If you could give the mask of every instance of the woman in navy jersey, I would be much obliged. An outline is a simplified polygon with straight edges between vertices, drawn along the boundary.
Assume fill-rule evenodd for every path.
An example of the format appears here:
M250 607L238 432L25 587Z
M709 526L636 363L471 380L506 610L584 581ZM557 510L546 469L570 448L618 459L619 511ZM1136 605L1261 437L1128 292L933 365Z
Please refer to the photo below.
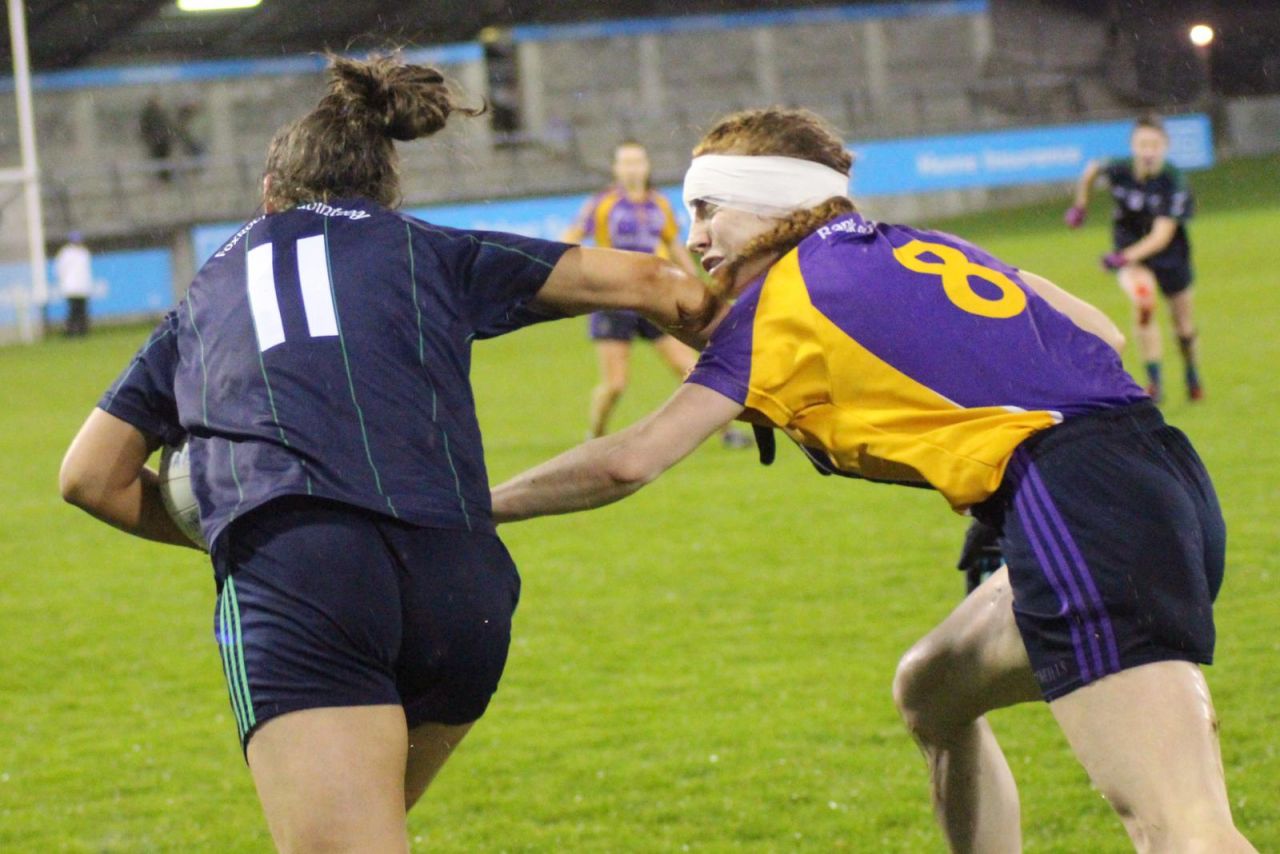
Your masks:
M140 537L188 544L162 508L155 474L144 466L156 446L190 440L192 479L218 587L215 632L238 732L275 844L282 850L406 850L405 815L465 733L485 710L503 669L520 585L516 569L494 532L485 467L469 377L471 343L547 319L604 308L632 308L675 330L693 330L715 305L698 279L653 256L435 226L394 210L400 199L394 141L426 137L444 127L452 112L479 113L460 105L438 71L385 57L363 62L334 58L325 95L313 111L279 131L269 149L264 180L264 213L241 228L199 271L184 301L165 318L90 415L66 454L61 473L62 495L95 516Z
M953 851L1003 852L1021 850L1018 792L985 712L1043 698L1099 792L1114 806L1141 852L1253 851L1232 823L1208 687L1199 665L1211 663L1215 639L1212 606L1225 572L1225 526L1213 487L1195 451L1123 369L1117 352L1124 338L1104 314L1037 275L1015 268L952 234L866 220L847 196L851 157L834 131L811 112L776 108L732 114L714 125L695 149L683 191L694 218L688 243L733 303L712 329L697 366L681 388L655 413L618 433L586 443L493 489L493 508L499 522L586 509L624 498L659 476L731 419L784 430L822 473L935 489L952 507L996 526L1006 563L903 657L893 686L898 708L929 763L936 814ZM768 494L781 509L786 497L775 485Z
M1078 180L1073 205L1064 215L1068 227L1077 228L1084 223L1090 190L1099 176L1104 176L1115 204L1113 219L1113 250L1102 258L1103 267L1117 273L1119 284L1132 303L1135 330L1147 377L1147 391L1158 403L1163 396L1161 331L1155 317L1155 296L1157 289L1168 301L1184 365L1184 377L1189 401L1199 401L1204 394L1197 364L1197 332L1193 314L1192 295L1193 271L1186 223L1194 214L1194 198L1182 172L1166 160L1170 140L1162 121L1157 116L1144 116L1136 122L1131 135L1131 156L1091 162Z

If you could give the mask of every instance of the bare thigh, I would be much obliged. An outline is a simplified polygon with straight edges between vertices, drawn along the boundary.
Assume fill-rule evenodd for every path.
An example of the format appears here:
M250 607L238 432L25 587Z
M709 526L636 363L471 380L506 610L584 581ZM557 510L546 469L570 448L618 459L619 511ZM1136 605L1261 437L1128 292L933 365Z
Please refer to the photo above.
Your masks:
M268 721L252 736L246 756L273 839L279 851L352 850L407 851L404 790L407 747L407 728L402 707L396 705L316 708L289 713Z
M936 627L912 647L900 664L900 673L909 672L911 678L898 680L902 687L916 692L912 704L921 712L921 725L949 728L970 722L991 710L1042 698L1013 615L1013 596L1006 567L1002 567L965 599Z
M408 732L408 755L404 781L405 809L410 809L421 797L458 744L475 723L474 722L458 725L449 725L434 723L423 723Z
M627 385L629 377L629 367L631 348L631 344L625 341L611 340L600 340L595 343L599 368L600 378L603 384L612 388L621 389Z
M1218 740L1218 723L1208 688L1199 666L1185 661L1159 661L1113 674L1051 702L1050 707L1077 757L1099 789L1126 822L1136 817L1148 826L1176 827L1186 822L1221 822L1229 826L1231 821Z

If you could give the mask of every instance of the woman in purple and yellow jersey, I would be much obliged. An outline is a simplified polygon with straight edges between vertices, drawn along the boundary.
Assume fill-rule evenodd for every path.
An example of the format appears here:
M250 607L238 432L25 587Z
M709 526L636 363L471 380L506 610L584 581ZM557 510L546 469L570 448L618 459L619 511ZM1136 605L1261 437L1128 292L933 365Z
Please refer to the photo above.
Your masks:
M615 184L587 201L575 222L563 235L564 240L577 244L588 238L598 246L655 254L668 258L695 276L698 268L679 238L679 226L667 198L652 188L650 181L651 166L645 146L627 139L615 147L612 168ZM610 417L628 385L632 342L637 338L649 341L667 365L683 380L696 363L696 352L634 311L614 310L591 313L588 330L597 352L600 379L590 395L588 436L594 438L605 434ZM731 431L725 433L726 444L750 444L744 435Z
M1017 851L1021 845L1017 791L1006 761L983 716L989 709L1044 698L1091 778L1120 814L1135 845L1145 851L1251 851L1233 825L1218 750L1214 713L1199 665L1210 662L1214 643L1212 603L1222 580L1226 532L1213 487L1193 449L1123 370L1117 352L1124 338L1103 314L1037 275L1019 270L953 235L867 221L846 196L851 158L830 128L810 112L774 109L734 114L715 125L696 148L683 191L694 218L689 244L732 300L688 380L662 408L622 432L587 443L494 489L494 514L499 522L598 506L625 497L661 474L732 418L783 430L827 473L934 488L952 505L998 527L1007 564L904 657L893 686L900 710L930 763L937 816L953 851Z
M264 213L247 223L201 268L180 306L165 318L86 421L67 452L60 475L63 497L101 519L137 536L190 546L163 508L156 475L144 466L155 447L189 440L192 482L218 591L214 630L241 744L275 843L283 851L407 851L405 818L453 749L487 707L504 669L520 582L513 562L494 531L481 439L469 377L472 343L537 322L603 308L633 308L677 330L701 327L716 305L700 279L652 256L438 226L396 211L401 195L394 142L431 136L462 107L439 71L383 57L367 61L334 58L325 95L313 111L277 132L268 154L263 187Z

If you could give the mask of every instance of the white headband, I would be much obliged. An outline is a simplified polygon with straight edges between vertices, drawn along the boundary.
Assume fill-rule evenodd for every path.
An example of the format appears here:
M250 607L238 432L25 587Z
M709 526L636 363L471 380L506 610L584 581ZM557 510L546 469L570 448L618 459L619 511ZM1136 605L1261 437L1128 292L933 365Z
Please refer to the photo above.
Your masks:
M793 157L707 154L694 158L686 174L683 187L683 200L692 220L694 202L702 201L760 215L776 217L798 210L815 206L835 196L848 196L849 176L817 162Z

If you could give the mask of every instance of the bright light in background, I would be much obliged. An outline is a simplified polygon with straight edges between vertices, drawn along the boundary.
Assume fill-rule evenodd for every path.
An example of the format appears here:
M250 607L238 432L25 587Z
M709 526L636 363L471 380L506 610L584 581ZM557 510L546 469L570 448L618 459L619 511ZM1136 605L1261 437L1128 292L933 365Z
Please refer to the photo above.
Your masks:
M1189 32L1189 37L1192 44L1198 47L1203 47L1207 46L1214 40L1215 32L1211 26L1204 24L1197 24L1192 26Z
M254 8L260 4L262 0L177 0L177 7L183 12L206 12Z

